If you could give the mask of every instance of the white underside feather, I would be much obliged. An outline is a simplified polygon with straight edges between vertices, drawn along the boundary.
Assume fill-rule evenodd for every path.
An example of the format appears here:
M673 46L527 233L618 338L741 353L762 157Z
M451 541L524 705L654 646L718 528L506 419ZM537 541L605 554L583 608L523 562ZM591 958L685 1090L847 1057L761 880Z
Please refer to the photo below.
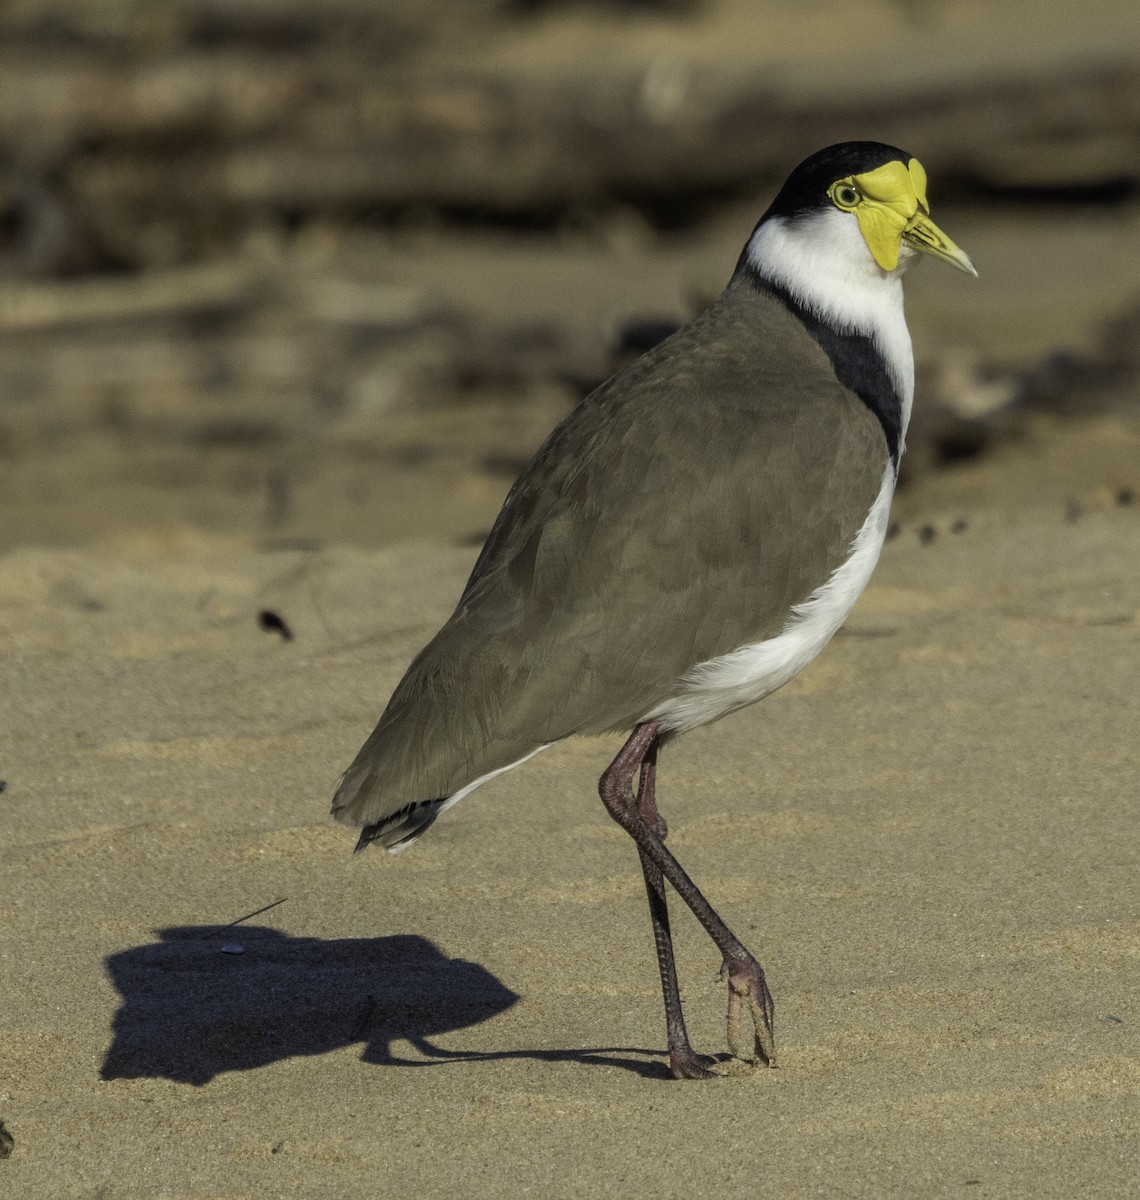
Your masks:
M436 817L454 806L476 789L488 782L524 763L550 746L549 742L538 747L507 766L487 773L461 788L440 803L436 812ZM417 837L413 837L385 848L389 854L401 853L416 842Z
M693 667L681 680L676 692L647 713L642 721L660 721L665 731L679 733L707 723L758 700L786 684L816 657L843 623L871 577L884 542L895 481L894 465L888 465L877 497L853 543L850 557L801 604L794 606L785 629L775 637L744 647Z

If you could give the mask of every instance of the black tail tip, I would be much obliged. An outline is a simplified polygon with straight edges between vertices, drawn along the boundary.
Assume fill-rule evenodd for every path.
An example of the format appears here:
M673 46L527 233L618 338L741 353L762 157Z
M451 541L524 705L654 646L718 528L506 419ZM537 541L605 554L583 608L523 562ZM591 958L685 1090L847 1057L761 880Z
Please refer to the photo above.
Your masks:
M353 851L354 855L361 853L377 836L380 828L379 824L373 824L363 828Z

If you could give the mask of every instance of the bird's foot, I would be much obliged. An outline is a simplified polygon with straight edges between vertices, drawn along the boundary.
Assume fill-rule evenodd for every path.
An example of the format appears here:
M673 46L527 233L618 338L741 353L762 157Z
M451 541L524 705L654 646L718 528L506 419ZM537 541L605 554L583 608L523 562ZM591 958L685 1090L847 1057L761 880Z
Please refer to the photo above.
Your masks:
M718 1073L712 1069L716 1061L698 1053L689 1045L670 1047L669 1054L671 1074L677 1079L707 1079L716 1077Z
M774 1032L774 1002L767 986L762 968L752 957L726 960L722 968L728 979L727 1041L729 1050L736 1059L755 1065L762 1061L770 1067L776 1067ZM751 1017L754 1037L748 1038L742 1028L742 1015L746 1006Z

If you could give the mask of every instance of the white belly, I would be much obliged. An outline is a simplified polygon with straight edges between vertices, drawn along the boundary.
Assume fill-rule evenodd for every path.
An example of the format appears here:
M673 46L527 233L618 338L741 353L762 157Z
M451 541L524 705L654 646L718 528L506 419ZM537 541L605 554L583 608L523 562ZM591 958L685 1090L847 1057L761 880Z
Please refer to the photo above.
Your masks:
M695 666L680 680L673 693L644 716L642 722L659 721L666 732L682 732L706 724L738 708L751 704L783 686L812 661L843 623L870 579L883 545L896 478L893 465L888 465L877 497L853 543L850 557L804 602L795 606L784 630L775 637L749 645Z

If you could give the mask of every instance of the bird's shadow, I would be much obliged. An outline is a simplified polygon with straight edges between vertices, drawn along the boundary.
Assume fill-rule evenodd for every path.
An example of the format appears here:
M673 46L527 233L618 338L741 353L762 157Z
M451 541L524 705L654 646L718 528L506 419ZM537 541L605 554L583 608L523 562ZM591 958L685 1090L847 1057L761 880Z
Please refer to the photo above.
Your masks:
M252 1069L294 1056L318 1054L363 1042L362 1062L396 1066L437 1066L448 1062L522 1058L622 1067L644 1076L663 1077L668 1071L653 1051L630 1048L464 1052L435 1046L429 1038L475 1026L509 1009L520 997L479 964L447 956L425 938L413 935L337 940L291 936L263 926L178 926L160 930L157 941L108 956L107 969L122 998L113 1023L113 1039L100 1070L103 1080L158 1077L201 1086L222 1072ZM422 1057L399 1057L391 1047L399 1041L410 1043Z

